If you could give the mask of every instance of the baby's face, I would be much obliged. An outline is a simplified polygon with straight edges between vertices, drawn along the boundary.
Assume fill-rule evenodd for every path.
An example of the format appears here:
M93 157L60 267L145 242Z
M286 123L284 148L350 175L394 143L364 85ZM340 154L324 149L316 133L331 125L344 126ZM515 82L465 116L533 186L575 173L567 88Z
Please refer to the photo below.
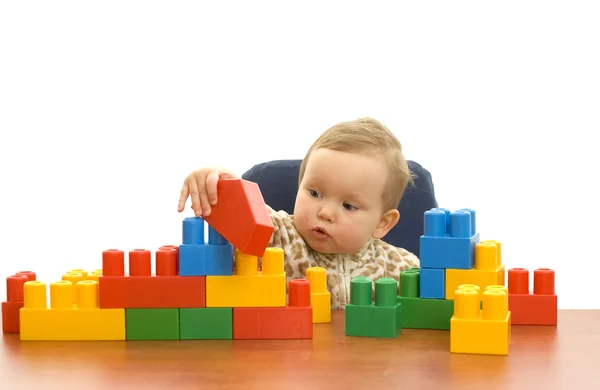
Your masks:
M387 167L382 158L366 156L326 149L317 149L312 152L307 163L304 176L298 190L294 213L295 226L307 244L316 251L323 253L352 253L358 251L372 236L382 217L382 194L388 175Z

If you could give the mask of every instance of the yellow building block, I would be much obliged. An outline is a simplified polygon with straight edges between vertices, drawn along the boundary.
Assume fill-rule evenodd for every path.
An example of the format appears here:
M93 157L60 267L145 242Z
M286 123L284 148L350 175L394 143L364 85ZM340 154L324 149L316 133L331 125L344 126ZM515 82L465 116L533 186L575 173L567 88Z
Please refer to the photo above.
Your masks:
M97 282L99 282L100 275L101 277L102 275L102 271L101 269L99 270L95 270L91 272L91 273L87 275L86 280L93 280Z
M258 273L258 260L256 256L248 255L236 250L235 255L235 273L230 276L206 276L206 307L285 307L287 303L286 289L287 289L286 275L284 271L284 256L282 248L267 248L262 258L262 271Z
M76 305L77 299L76 286L78 282L86 280L93 280L99 283L99 278L102 274L102 270L96 270L89 273L85 270L81 269L74 269L66 272L62 277L62 281L69 281L72 283L73 297L73 304Z
M465 284L471 284L479 286L482 291L488 286L493 285L505 285L505 267L502 263L501 254L501 243L491 240L486 240L476 244L475 253L475 267L469 270L461 269L446 269L445 274L445 298L448 300L453 300L458 286Z
M505 286L488 286L481 295L478 285L463 285L458 287L454 302L454 313L450 322L450 353L502 355L508 355L511 338L511 313L508 309L508 292ZM480 300L483 300L483 309L480 309Z
M306 277L310 284L311 301L311 305L313 309L313 323L331 323L331 300L330 293L327 289L326 273L326 269L321 267L309 267L306 272Z
M47 307L46 283L38 281L29 281L24 284L24 307L20 309L20 340L126 340L125 309L98 309L98 282L91 280L79 281L75 286L75 290L71 281L67 280L62 280L50 284L50 308ZM75 303L73 299L75 292Z
M93 280L97 282L99 281L99 277L102 276L102 270L100 269L89 272L85 270L81 269L73 269L68 271L62 276L62 280L68 280L72 282L75 286L79 281L86 280Z

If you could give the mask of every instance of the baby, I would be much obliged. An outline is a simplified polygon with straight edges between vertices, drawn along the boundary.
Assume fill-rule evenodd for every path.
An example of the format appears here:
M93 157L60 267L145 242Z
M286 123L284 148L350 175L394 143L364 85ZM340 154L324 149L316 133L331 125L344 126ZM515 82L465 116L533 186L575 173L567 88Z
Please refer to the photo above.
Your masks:
M406 250L390 245L382 240L401 218L397 208L408 183L412 183L411 173L403 155L401 143L383 124L369 117L337 124L325 131L311 146L300 166L298 191L293 215L267 207L270 216L275 229L269 243L269 247L279 247L283 249L287 279L304 278L307 268L317 266L327 269L327 284L331 294L331 309L343 309L350 299L350 279L357 276L367 276L373 281L381 277L391 277L398 281L400 272L408 268L420 266L419 258ZM217 203L217 183L220 178L238 178L231 171L215 168L203 168L193 172L185 178L177 211L183 212L187 198L191 196L192 208L198 217L209 216L212 206Z

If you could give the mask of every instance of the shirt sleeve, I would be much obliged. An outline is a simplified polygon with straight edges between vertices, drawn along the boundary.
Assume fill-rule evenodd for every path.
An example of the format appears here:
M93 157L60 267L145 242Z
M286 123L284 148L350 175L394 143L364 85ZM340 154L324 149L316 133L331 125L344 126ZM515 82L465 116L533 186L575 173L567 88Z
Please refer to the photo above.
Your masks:
M293 219L291 215L284 211L275 211L274 209L267 205L267 209L273 225L274 225L274 230L268 245L270 247L278 247L284 249L289 246L292 241L295 234L297 233L293 224Z
M382 243L385 245L386 261L384 276L393 278L398 281L401 272L411 268L420 268L420 259L414 254L403 248L396 247L387 243Z
M282 210L276 211L267 205L267 209L274 227L274 230L268 245L270 247L277 247L283 249L284 255L284 264L285 270L288 280L298 278L304 278L306 274L306 270L310 265L310 260L307 246L294 225L293 216Z

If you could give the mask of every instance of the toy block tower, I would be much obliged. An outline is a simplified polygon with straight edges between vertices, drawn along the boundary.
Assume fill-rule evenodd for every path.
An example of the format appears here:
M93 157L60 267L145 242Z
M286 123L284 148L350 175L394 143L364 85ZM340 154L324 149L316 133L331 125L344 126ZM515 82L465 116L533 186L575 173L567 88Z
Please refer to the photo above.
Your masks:
M50 284L50 307L47 307L46 284L35 281L34 273L20 273L7 279L7 301L2 304L4 332L17 331L23 340L139 340L312 338L313 322L328 322L330 305L325 270L318 268L308 269L308 278L286 281L283 249L267 247L274 228L257 185L243 180L223 180L218 183L219 201L209 218L185 218L182 222L182 245L162 245L155 253L154 268L152 264L152 252L147 249L134 249L127 252L119 249L109 249L102 252L102 269L88 273L84 270L72 270L63 274L62 280ZM318 309L314 312L312 301Z
M400 291L397 299L398 303L402 305L403 321L402 327L405 328L445 330L450 330L450 320L454 312L454 301L452 300L425 298L420 297L420 289L421 269L417 268L410 268L400 273Z
M383 277L375 280L375 298L373 303L372 296L373 283L368 277L359 276L351 279L350 303L345 306L345 332L346 336L356 336L386 338L397 338L401 333L403 316L401 304L397 302L397 282L392 278Z
M257 185L243 180L219 180L218 187L219 198L217 205L213 206L211 216L203 219L198 217L185 218L182 223L182 244L177 247L178 280L170 287L174 292L151 298L155 304L150 308L147 302L129 302L130 297L118 305L126 305L127 338L140 340L163 339L237 339L311 338L313 315L309 281L303 279L289 281L289 304L286 294L286 275L284 271L284 254L280 248L267 248L274 228ZM171 265L173 248L161 247L157 253L157 267L163 250L168 254ZM181 296L194 297L194 302L182 303ZM132 297L135 293L132 289L119 296ZM119 255L117 276L121 277L120 259ZM324 293L319 290L315 294L319 297ZM204 241L207 232L208 242ZM132 283L120 281L114 283Z
M261 266L259 270L257 256L246 254L235 248L235 272L231 275L206 275L206 309L181 309L180 320L181 335L190 338L200 338L220 331L218 338L241 339L281 339L312 338L313 310L311 305L310 282L305 279L289 280L289 302L286 296L286 275L284 271L284 254L282 248L266 248L263 252ZM219 315L218 319L209 317ZM210 318L203 322L202 318Z
M509 305L512 315L512 324L525 325L545 325L556 326L558 321L557 310L557 296L555 293L555 274L554 270L546 268L534 269L533 278L534 285L532 293L529 288L529 270L522 268L513 268L508 270L508 283Z
M455 292L454 314L451 319L450 340L450 352L455 353L504 355L508 354L511 337L511 313L508 308L508 296L506 286L488 286L482 293L478 285L460 285ZM483 309L479 308L483 300Z
M3 333L20 333L20 318L19 311L24 305L24 284L28 281L36 281L36 274L31 271L22 271L6 278L6 301L2 301L2 329Z
M436 208L424 212L424 232L420 240L421 265L420 278L420 297L427 299L454 299L454 292L459 285L466 284L476 284L482 289L490 285L505 285L505 269L501 257L501 246L499 242L491 240L481 241L480 234L477 230L475 210L465 209L451 211L441 208Z
M180 340L180 310L202 308L206 306L206 276L181 276L176 270L185 268L184 264L178 264L180 257L177 248L171 245L165 245L155 251L154 271L152 265L152 252L147 249L133 249L128 252L128 274L125 273L125 251L116 249L105 250L102 254L102 274L99 278L99 302L101 308L119 308L125 310L127 340ZM184 234L189 234L188 225L184 220Z

